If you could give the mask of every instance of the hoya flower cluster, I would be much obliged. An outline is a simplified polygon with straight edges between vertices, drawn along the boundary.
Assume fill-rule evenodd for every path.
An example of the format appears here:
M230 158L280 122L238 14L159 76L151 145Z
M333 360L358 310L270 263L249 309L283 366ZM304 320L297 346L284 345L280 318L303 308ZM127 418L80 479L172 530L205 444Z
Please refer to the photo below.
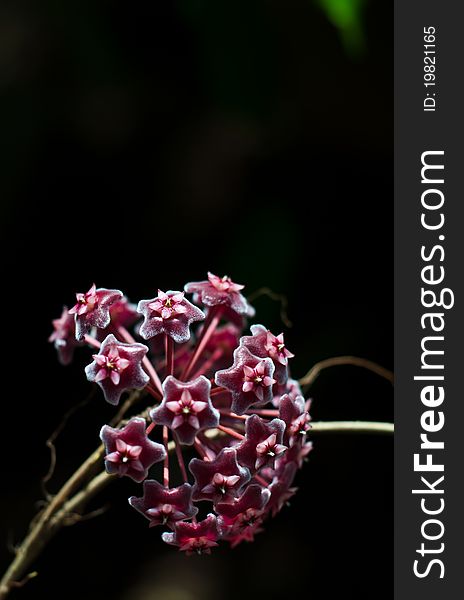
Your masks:
M143 417L133 417L118 429L104 425L100 434L106 450L106 471L144 483L140 495L129 498L129 504L147 519L150 527L162 527L162 540L188 553L207 553L223 539L234 546L243 541L252 541L268 516L274 516L294 493L293 479L312 445L305 438L310 425L309 402L304 400L297 382L289 378L288 361L294 356L286 347L282 333L276 336L262 325L251 325L251 335L242 335L247 319L255 314L242 293L243 286L209 273L208 280L186 284L184 291L158 291L156 297L131 304L120 291L93 287L86 293L79 293L74 308L64 309L61 317L53 322L54 331L50 337L63 364L70 363L75 347L87 345L94 349L93 360L85 369L87 379L100 387L107 402L117 406L125 392L143 388L151 402ZM146 343L136 342L135 334ZM194 294L190 301L185 294Z

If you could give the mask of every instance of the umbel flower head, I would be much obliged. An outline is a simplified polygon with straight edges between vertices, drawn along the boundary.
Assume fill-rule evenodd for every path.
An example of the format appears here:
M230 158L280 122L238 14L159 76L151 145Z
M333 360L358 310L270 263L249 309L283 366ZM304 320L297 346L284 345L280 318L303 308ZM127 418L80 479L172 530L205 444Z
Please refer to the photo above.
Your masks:
M261 324L251 325L251 334L242 335L247 321L255 312L241 292L245 288L228 277L208 273L207 280L186 284L183 291L159 291L152 299L139 301L137 309L118 291L92 286L86 294L77 294L77 304L53 322L54 330L50 337L63 364L70 363L75 347L88 345L93 349L92 360L85 369L87 379L100 387L107 403L132 407L132 395L122 405L121 398L135 390L141 390L138 404L140 415L129 419L121 413L121 422L115 426L103 425L100 435L105 447L105 467L109 474L128 477L143 484L140 494L129 497L129 504L147 520L149 527L161 529L162 539L187 554L208 554L223 540L233 547L242 542L251 542L269 517L275 516L295 493L294 477L312 447L306 436L310 429L309 402L303 398L298 382L289 376L289 362L293 356L286 346L283 333L276 335ZM148 345L137 342L139 335ZM194 294L190 301L185 294Z

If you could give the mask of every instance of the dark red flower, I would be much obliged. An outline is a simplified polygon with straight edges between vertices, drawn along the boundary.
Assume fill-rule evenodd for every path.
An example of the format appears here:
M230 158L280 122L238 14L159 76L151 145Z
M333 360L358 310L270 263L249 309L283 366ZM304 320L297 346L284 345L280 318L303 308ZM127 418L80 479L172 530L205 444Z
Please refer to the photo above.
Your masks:
M260 358L271 358L275 366L274 376L278 384L285 384L288 378L288 359L293 357L294 355L286 349L283 337L283 333L276 337L267 329L261 325L251 325L252 336L243 336L240 341L241 344L250 350L253 355Z
M234 538L239 535L246 538L252 531L254 535L257 525L262 524L264 509L271 495L269 491L256 484L250 484L241 496L228 503L223 502L216 504L216 511L220 515L218 520L219 528L223 536L229 538Z
M76 327L76 340L82 341L91 328L95 327L99 329L105 329L111 322L110 309L112 305L123 297L122 291L116 290L111 290L103 288L97 289L94 283L87 293L76 293L77 302L73 308L69 310L69 314L74 315Z
M204 429L215 427L219 424L220 413L213 407L209 394L211 386L209 380L202 376L192 381L184 382L178 380L172 376L168 376L163 383L163 400L160 406L151 411L150 416L154 422L166 426L175 431L179 440L183 444L193 444L197 434Z
M272 402L274 406L278 408L280 404L281 397L286 394L287 394L294 398L300 395L302 395L302 391L298 381L293 379L289 378L284 385L278 384L274 385L273 390L273 397Z
M229 390L232 395L232 399L231 410L237 414L241 415L253 405L262 405L271 401L273 396L272 391L272 387L275 382L273 377L274 369L274 364L270 358L261 359L256 357L245 347L241 346L234 353L234 364L228 369L217 371L215 378L216 384Z
M169 290L165 293L158 289L158 296L150 300L141 300L136 310L144 316L144 321L140 327L140 335L146 340L163 333L169 336L177 343L182 343L187 342L190 338L190 325L194 322L203 320L205 316L201 310L185 299L183 292Z
M276 474L272 482L268 488L271 494L267 507L272 513L272 517L276 515L296 492L298 488L294 487L291 487L297 470L297 465L293 462L289 462L280 470Z
M141 418L134 417L122 429L115 429L107 425L101 429L100 437L106 448L105 465L108 473L122 476L126 475L139 483L147 477L149 468L154 464L164 459L166 455L164 446L150 440L146 434L146 421Z
M250 479L250 474L248 469L238 464L237 459L237 454L235 448L224 448L216 457L213 461L202 460L194 458L190 462L189 468L195 479L195 483L193 487L193 500L210 500L214 503L230 499L238 495L239 491Z
M106 401L114 405L118 403L123 392L130 389L141 389L148 383L149 378L141 366L142 360L149 349L144 345L137 343L129 344L120 342L110 333L102 344L98 354L93 355L94 361L85 368L87 379L98 384L103 391Z
M192 485L185 483L175 488L166 488L157 481L153 480L145 480L143 483L143 496L139 498L133 496L129 498L129 503L150 521L149 526L165 525L173 529L176 522L191 518L198 513L198 508L194 507L192 501Z
M246 466L253 472L265 466L269 466L273 467L276 459L282 456L287 449L282 443L285 424L281 419L274 419L269 422L256 415L252 415L247 419L245 429L246 433L245 437L236 447L237 455L239 463Z
M297 396L293 399L290 395L286 394L281 397L279 408L279 416L286 424L285 438L291 447L297 440L304 439L308 430L310 429L310 416L305 407L305 399L301 396Z
M69 314L68 308L64 306L61 317L52 321L54 329L48 340L53 343L56 350L57 350L59 362L64 365L71 364L75 348L81 344L75 340L75 320L73 315Z
M240 315L246 315L250 314L250 306L245 298L240 292L245 286L233 282L229 276L219 277L209 272L207 281L193 282L186 284L184 289L188 293L193 293L196 295L194 301L198 301L206 306L211 307L220 305L228 307Z
M217 517L213 514L209 514L205 520L196 523L180 522L176 523L174 533L166 532L162 534L162 538L166 543L180 547L180 551L185 551L186 555L197 554L210 554L211 548L218 545L219 533L217 523Z
M103 427L100 434L106 448L105 463L108 473L128 476L138 482L144 481L143 494L129 497L129 503L149 521L149 526L163 525L167 530L161 539L187 553L208 553L223 538L233 547L244 541L252 541L270 514L275 514L294 493L293 478L313 446L305 440L310 424L309 401L303 399L298 381L289 378L288 360L294 355L285 348L283 334L276 336L262 325L251 326L251 335L240 337L247 320L255 312L242 294L243 287L226 276L221 278L209 272L208 280L186 284L185 291L193 294L193 302L187 301L182 291L159 291L155 299L139 301L136 310L118 290L96 289L95 285L85 294L77 294L77 304L55 321L50 341L54 343L62 362L69 362L76 344L100 348L85 370L88 379L101 387L108 403L118 404L124 390L146 387L146 394L137 395L135 399L148 400L135 409L143 415L149 414L153 421L147 426L147 418L134 417L122 428ZM198 507L207 502L211 508L207 519L197 522ZM133 340L135 335L148 340L148 347ZM151 465L164 460L154 471L147 482ZM152 479L156 473L162 476L162 481ZM166 456L167 450L174 450L172 457ZM114 421L122 417L118 411ZM205 311L194 305L197 301Z

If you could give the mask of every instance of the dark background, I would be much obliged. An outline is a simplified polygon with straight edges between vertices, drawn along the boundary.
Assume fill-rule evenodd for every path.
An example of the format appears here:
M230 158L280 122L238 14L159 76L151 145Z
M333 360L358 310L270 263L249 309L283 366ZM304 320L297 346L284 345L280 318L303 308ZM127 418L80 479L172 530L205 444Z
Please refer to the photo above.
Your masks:
M299 378L318 360L342 354L356 354L392 368L392 5L386 1L289 0L129 2L2 2L0 9L1 229L2 307L4 339L2 436L1 565L7 565L11 545L19 541L41 498L40 482L50 459L44 442L69 408L86 398L91 390L81 370L88 360L84 351L70 368L59 366L48 340L51 319L91 284L122 289L133 301L153 296L157 289L179 289L186 281L202 279L209 270L246 284L248 294L264 286L286 295L292 328L285 330L288 347L296 353L292 373ZM287 508L253 542L229 551L225 544L211 556L187 559L165 544L127 504L127 496L138 493L138 485L120 481L90 507L110 506L104 515L61 532L36 564L40 576L14 595L18 598L112 598L116 600L225 600L245 594L265 597L392 598L392 440L383 437L326 434L314 438L315 448L297 481L300 490ZM371 373L352 367L340 367L324 372L312 388L314 420L347 419L392 420L392 386ZM71 420L57 443L58 461L52 492L98 443L99 428L112 414L98 393ZM255 301L257 320L280 333L279 305L264 297Z

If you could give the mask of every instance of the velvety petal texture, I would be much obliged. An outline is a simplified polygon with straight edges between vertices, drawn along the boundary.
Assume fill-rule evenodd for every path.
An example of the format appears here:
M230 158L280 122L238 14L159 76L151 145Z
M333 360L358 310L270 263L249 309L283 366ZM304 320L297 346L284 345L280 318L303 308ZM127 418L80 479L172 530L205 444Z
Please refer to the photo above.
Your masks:
M217 521L217 517L213 514L209 514L205 520L195 523L179 522L176 524L174 533L163 533L162 538L166 543L177 546L188 555L195 554L210 554L211 548L217 546L217 542L220 536Z
M210 396L211 385L207 377L201 376L192 381L184 382L178 380L172 376L168 376L163 383L163 399L161 405L151 411L150 416L154 422L168 427L175 432L180 443L190 445L194 443L196 435L202 430L215 427L219 424L220 414L213 406Z
M220 305L224 305L240 315L250 315L251 308L246 299L240 292L245 286L233 282L229 276L219 277L209 272L207 281L193 282L186 284L184 289L188 293L194 293L199 302L206 306L211 307Z
M68 313L74 315L76 330L76 339L81 342L93 326L99 329L105 329L111 322L110 309L114 303L123 298L122 291L102 288L97 289L94 283L88 292L76 294L76 304Z
M271 493L267 509L271 510L273 517L277 514L296 492L298 488L291 487L297 470L297 465L292 462L285 465L283 469L277 473L267 490Z
M115 409L114 422L134 413L142 414L115 428L106 424L99 434L105 446L104 460L107 473L128 477L143 485L128 499L131 506L144 517L150 528L162 527L162 540L188 554L208 554L222 539L234 547L243 542L252 542L268 518L278 513L295 492L294 477L311 452L309 400L304 398L298 381L290 377L290 359L294 356L286 347L283 332L276 336L262 324L251 325L251 333L243 335L247 321L255 312L242 293L244 287L227 276L221 277L209 272L206 280L186 284L183 291L159 289L155 297L133 304L118 290L91 287L88 292L76 294L76 304L53 322L53 331L48 340L55 345L60 362L68 365L77 346L94 358L85 369L87 379L100 387L108 404L119 405L123 394L131 390L144 388L142 392L127 397L138 401L121 416Z
M228 503L222 502L217 504L216 510L219 515L218 523L222 536L237 543L238 538L244 538L244 540L251 541L258 527L263 521L264 513L264 509L270 498L271 494L268 489L263 489L260 485L250 484L241 496Z
M137 311L144 316L144 321L140 327L139 333L146 340L163 333L169 336L178 344L186 342L190 339L190 326L192 323L204 320L205 314L197 307L186 299L183 292L169 290L165 293L158 289L158 296L150 300L143 300L138 303Z
M164 446L149 439L146 434L146 421L141 418L134 417L123 428L115 429L107 425L101 429L100 437L105 446L106 453L105 458L105 466L108 473L123 476L127 476L138 482L143 481L147 477L149 468L154 464L163 460L166 455Z
M262 325L251 325L252 336L243 336L240 341L241 345L246 347L255 356L261 358L271 358L275 367L274 376L278 384L285 384L288 378L288 359L293 357L294 355L286 349L284 341L283 334L275 336L266 328Z
M281 397L279 408L279 417L286 423L285 440L289 445L293 445L297 440L305 437L310 427L310 416L305 407L305 399L301 396L297 396L294 398L287 394Z
M190 518L197 514L198 508L193 505L192 500L192 486L188 483L172 488L167 488L157 481L153 480L145 480L143 484L143 496L139 498L134 496L129 498L129 503L150 521L149 526L164 525L172 529L178 521L182 521Z
M228 369L217 371L215 381L217 385L225 388L231 392L232 396L231 410L237 414L244 414L251 406L260 406L272 401L273 394L273 384L276 383L273 377L275 367L273 361L269 358L262 359L255 357L245 346L240 346L234 353L234 364Z
M274 419L270 422L256 415L252 415L246 420L245 437L236 447L237 456L239 463L246 466L253 472L261 468L266 465L273 467L276 459L280 458L288 448L282 444L285 427L285 423L280 419Z
M53 343L58 355L59 362L63 365L67 365L71 363L73 358L75 347L82 345L76 340L75 333L75 320L73 315L69 313L68 308L64 307L60 318L52 320L54 330L49 338L49 342Z
M290 378L289 377L287 381L284 385L276 384L273 388L273 397L272 401L273 405L277 408L280 406L280 402L283 395L287 394L294 398L302 395L302 391L300 386L297 380Z
M238 464L237 459L237 451L233 448L224 448L216 457L213 461L208 461L196 459L192 459L189 466L191 472L195 478L195 483L193 487L193 496L194 500L210 500L214 503L227 500L232 499L238 495L240 490L250 479L250 473L248 469Z
M84 369L88 380L97 383L103 391L106 401L113 405L117 405L123 392L132 389L141 389L148 383L149 378L142 367L142 360L149 349L144 345L137 343L129 344L120 342L110 333L101 345L98 354L93 355L94 361Z

